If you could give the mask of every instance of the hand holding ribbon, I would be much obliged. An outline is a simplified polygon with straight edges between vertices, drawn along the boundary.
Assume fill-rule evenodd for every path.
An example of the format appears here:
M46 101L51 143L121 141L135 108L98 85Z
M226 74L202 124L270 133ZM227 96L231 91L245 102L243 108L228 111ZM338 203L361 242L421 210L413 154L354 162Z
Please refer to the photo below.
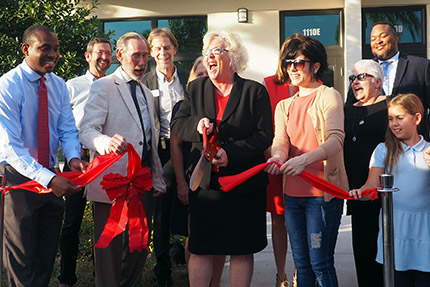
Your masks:
M129 158L127 169L127 178L117 174L108 174L104 176L101 183L106 190L110 199L114 201L109 219L99 240L96 244L95 247L105 248L115 236L121 233L125 230L127 222L129 225L129 239L130 252L137 250L141 251L144 248L148 249L148 243L149 231L145 214L139 197L144 191L152 189L152 176L149 167L142 168L140 163L141 161L139 156L132 145L128 144L127 150ZM112 152L111 153L94 158L88 166L85 173L75 171L60 173L56 175L70 179L76 185L84 186L91 182L125 154L125 152L118 155ZM53 190L43 186L35 181L29 181L22 184L3 188L4 193L10 190L23 189L38 193L49 193Z
M84 173L78 171L74 171L59 173L56 176L64 177L70 179L73 183L77 185L84 186L91 182L95 179L108 168L125 154L125 152L119 155L112 153L100 156L94 158L88 166L86 172ZM10 190L23 189L31 191L37 193L48 193L52 192L52 188L47 188L35 181L30 181L17 185L4 187L4 193Z
M341 199L354 200L353 196L350 196L348 192L325 180L307 172L303 171L302 173L298 175L310 184L324 192L326 192ZM264 169L267 165L275 164L281 166L278 162L267 162L262 164L258 165L239 174L231 176L220 177L219 182L223 191L229 191ZM362 197L369 196L371 200L378 198L377 189L373 187L373 189L362 191Z

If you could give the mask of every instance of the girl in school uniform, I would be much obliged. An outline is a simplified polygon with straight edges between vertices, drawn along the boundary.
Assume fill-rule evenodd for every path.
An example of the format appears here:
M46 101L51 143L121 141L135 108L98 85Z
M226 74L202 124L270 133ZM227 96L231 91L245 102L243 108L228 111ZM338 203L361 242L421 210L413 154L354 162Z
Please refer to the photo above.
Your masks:
M371 158L369 175L365 184L359 189L350 190L350 195L360 200L361 191L379 186L379 175L386 173L394 174L394 186L400 190L393 193L394 241L395 287L415 287L428 286L430 279L430 232L430 168L428 162L430 163L430 143L425 141L417 129L423 118L424 111L422 103L415 94L401 94L392 99L388 106L388 116L389 126L386 135L385 143L380 143L375 149ZM376 261L383 264L382 229L381 222L378 239L378 251Z

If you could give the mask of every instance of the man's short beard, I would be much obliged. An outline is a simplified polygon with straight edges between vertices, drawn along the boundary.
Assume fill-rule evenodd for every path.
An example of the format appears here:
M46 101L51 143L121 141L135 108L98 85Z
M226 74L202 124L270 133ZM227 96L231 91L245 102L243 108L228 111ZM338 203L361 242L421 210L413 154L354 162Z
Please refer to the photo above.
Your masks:
M99 64L98 66L99 62L97 62L95 66L97 71L98 71L102 73L106 73L110 66L109 61L107 64L105 67L106 68L102 68Z
M122 67L123 69L131 79L137 81L142 80L145 74L144 72L141 76L139 76L134 74L134 68L132 67L126 66L128 65L123 65Z
M380 56L376 56L379 60L384 61L385 61L391 58L392 57L388 57L393 53L391 52L395 51L395 47L393 45L392 48Z
M133 80L138 81L142 80L144 76L144 74L141 76L137 76L133 74L129 76L133 79Z

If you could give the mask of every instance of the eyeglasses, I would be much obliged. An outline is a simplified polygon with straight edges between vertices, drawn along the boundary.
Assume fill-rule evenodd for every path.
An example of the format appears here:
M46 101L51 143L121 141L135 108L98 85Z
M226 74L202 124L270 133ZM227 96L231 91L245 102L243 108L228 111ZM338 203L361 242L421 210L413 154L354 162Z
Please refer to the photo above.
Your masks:
M105 51L101 50L99 51L93 51L93 53L98 55L99 56L107 55L105 56L110 57L112 56L112 53L109 51Z
M356 78L359 81L363 81L368 77L373 77L373 76L367 73L361 73L357 75L350 75L349 78L349 82L352 84L355 80Z
M202 51L202 55L206 57L207 57L212 53L214 55L220 55L223 51L228 52L228 50L222 47L214 47L216 48L208 49L203 49Z
M302 59L290 60L292 59L284 59L282 63L283 68L287 69L288 70L293 65L295 70L303 70L307 62L311 63L311 61Z

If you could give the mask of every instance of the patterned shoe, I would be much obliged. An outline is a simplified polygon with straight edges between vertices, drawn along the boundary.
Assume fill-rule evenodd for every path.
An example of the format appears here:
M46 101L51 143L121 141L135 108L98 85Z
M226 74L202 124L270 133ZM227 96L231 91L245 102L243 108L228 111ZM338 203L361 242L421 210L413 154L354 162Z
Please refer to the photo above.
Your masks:
M277 274L276 276L276 285L274 286L279 287L289 287L290 285L288 281L287 280L283 281Z

